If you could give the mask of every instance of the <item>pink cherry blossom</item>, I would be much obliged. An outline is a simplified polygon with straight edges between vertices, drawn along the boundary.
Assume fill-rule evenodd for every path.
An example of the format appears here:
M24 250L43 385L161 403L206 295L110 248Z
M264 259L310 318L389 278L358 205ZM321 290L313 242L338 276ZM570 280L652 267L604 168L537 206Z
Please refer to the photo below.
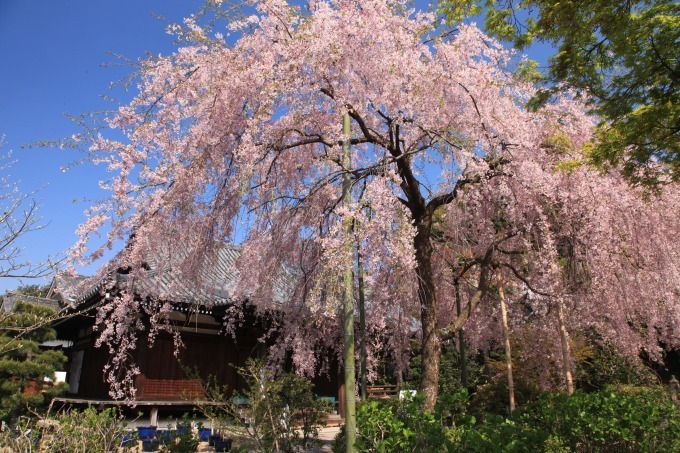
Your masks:
M369 295L367 319L369 333L393 332L388 341L399 366L405 366L406 340L417 325L423 340L423 390L430 408L436 400L441 344L468 321L453 316L451 279L463 279L470 304L468 330L475 346L487 341L486 325L495 315L488 297L491 267L500 266L508 278L508 298L518 301L523 297L541 323L553 323L550 307L559 296L567 307L569 328L592 327L633 354L643 344L652 355L658 352L658 340L678 345L678 192L670 188L662 199L645 202L614 175L601 177L582 167L566 173L560 168L580 158L583 146L590 140L593 122L577 99L566 96L533 113L522 106L535 89L512 72L520 58L471 25L460 25L455 34L438 34L433 15L413 11L401 0L314 1L307 10L281 0L252 1L256 13L226 24L232 35L214 34L190 18L182 38L190 41L171 55L142 62L137 97L108 118L108 125L127 137L121 141L102 135L91 138L89 153L111 171L110 199L93 209L73 250L76 260L96 259L119 239L134 236L116 259L116 266L131 267L131 278L144 279L143 263L151 256L162 256L165 267L197 290L215 283L202 278L218 257L217 248L243 237L236 286L229 288L232 301L248 299L262 317L275 314L276 347L270 352L272 363L282 363L290 353L299 373L313 374L339 355L342 271L353 264L356 245L361 249ZM123 361L143 330L136 315L141 310L129 291L100 309L101 339L117 353L111 366L129 369L122 382L110 371L116 397L128 392L135 367ZM353 205L341 207L341 117L348 111L352 119ZM158 312L148 308L156 329L162 328L167 305ZM225 322L228 332L241 317L236 303ZM87 250L98 231L107 234L101 249ZM510 307L511 322L525 323L520 308ZM341 225L349 218L356 225L350 235ZM443 230L440 239L432 236L433 227Z

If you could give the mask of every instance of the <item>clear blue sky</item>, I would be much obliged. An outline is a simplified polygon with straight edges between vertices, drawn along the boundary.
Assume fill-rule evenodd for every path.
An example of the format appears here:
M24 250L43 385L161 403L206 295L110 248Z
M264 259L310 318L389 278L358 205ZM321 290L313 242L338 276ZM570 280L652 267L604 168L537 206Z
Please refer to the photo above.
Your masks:
M101 66L117 61L106 52L120 54L132 59L143 57L146 52L167 54L173 51L172 36L165 33L165 22L155 18L154 13L176 22L198 9L202 0L0 0L0 134L5 136L4 152L12 150L16 162L11 171L12 178L21 181L20 188L24 193L43 187L35 196L42 204L40 214L47 227L41 231L25 236L21 242L27 258L38 261L67 249L76 240L75 229L84 220L83 211L89 205L81 200L105 195L98 190L98 181L106 177L103 169L87 165L62 173L62 167L82 156L73 151L44 148L22 149L22 145L42 140L67 137L79 131L77 126L63 116L67 113L75 115L89 111L112 108L115 104L102 100L101 95L110 94L109 85L131 71L126 68ZM18 282L0 278L0 293L17 286Z
M42 205L40 214L47 227L22 238L21 245L27 258L36 262L64 251L76 241L75 230L84 220L83 212L89 204L86 200L106 196L98 188L98 181L107 178L103 168L85 165L63 172L61 168L81 157L76 151L36 147L28 149L21 147L38 141L68 137L79 131L78 127L64 116L111 108L116 104L102 100L102 95L112 94L109 85L130 72L129 68L105 66L117 62L107 51L135 60L149 52L153 54L168 54L173 52L173 37L165 32L166 23L153 16L162 16L173 22L179 22L202 5L202 0L0 0L0 136L6 135L2 152L12 151L16 162L11 171L12 178L21 181L20 188L24 193L40 189L36 196ZM16 287L19 283L10 279L0 279L0 293ZM121 93L119 89L115 94L123 100L131 98L134 93ZM538 53L532 52L532 57L545 61L545 49ZM42 280L23 283L46 283ZM84 269L84 273L91 273L94 269Z

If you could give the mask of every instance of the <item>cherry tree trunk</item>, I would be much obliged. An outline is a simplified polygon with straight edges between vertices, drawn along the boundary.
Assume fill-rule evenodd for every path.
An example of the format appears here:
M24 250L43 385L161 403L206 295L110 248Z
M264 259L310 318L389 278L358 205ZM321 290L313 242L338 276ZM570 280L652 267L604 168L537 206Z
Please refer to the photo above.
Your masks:
M571 362L571 357L568 339L568 334L564 320L563 308L561 299L557 299L557 310L561 343L561 346L563 358L563 369L568 395L573 394L574 390L573 378L570 366Z
M509 334L508 319L504 293L502 276L501 276L500 269L497 274L498 288L500 300L501 313L505 351L507 372L508 393L509 401L509 411L510 415L515 411L515 402L514 385L512 361L511 347Z
M433 409L437 400L438 394L439 373L441 357L441 341L438 334L436 309L437 305L432 266L432 254L433 250L430 238L431 220L416 221L417 233L414 239L416 263L417 261L418 294L421 310L422 336L422 343L421 352L422 360L421 379L419 391L425 395L424 409L429 410Z

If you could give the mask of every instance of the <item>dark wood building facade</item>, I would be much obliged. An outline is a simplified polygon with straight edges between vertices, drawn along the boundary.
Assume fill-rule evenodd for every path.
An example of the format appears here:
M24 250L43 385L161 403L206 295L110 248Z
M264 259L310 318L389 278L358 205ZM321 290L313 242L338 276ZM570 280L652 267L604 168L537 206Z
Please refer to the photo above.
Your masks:
M160 333L151 344L143 335L132 354L131 360L141 371L135 378L136 398L140 400L181 400L201 398L203 394L200 380L195 378L194 372L204 380L211 376L220 384L236 391L244 389L245 384L238 371L249 358L263 357L266 353L266 346L257 340L263 332L257 326L256 320L249 326L237 330L235 337L220 333L220 325L214 317L209 315L192 315L193 321L182 325L176 323L175 329L179 330L183 345L176 356L174 340L169 333ZM107 345L96 348L98 332L93 329L94 322L91 317L79 315L56 324L59 338L73 344L66 350L70 360L66 370L70 396L104 400L109 399L109 386L104 377L103 371L110 357ZM324 384L320 378L320 390L328 392L331 382ZM182 313L172 313L175 320L185 315Z
M136 347L132 352L131 361L140 369L135 378L136 401L185 402L204 398L201 382L212 376L217 384L235 392L245 389L245 382L237 370L244 366L249 358L262 358L266 356L268 345L260 341L266 330L262 319L255 316L254 310L245 310L246 315L233 334L224 334L223 323L230 301L226 300L218 288L215 292L218 303L207 304L205 291L193 301L191 291L182 296L183 302L170 301L175 309L169 314L173 331L180 333L183 345L175 356L175 345L171 333L159 333L151 344L143 333ZM60 301L63 306L68 306L75 315L54 323L59 339L71 344L65 351L70 359L67 367L68 399L110 402L109 385L105 380L104 369L110 358L108 346L95 347L99 333L94 327L96 308L108 297L114 294L120 284L125 282L125 274L93 281L60 276L56 278L49 296ZM337 398L341 392L338 367L330 372L313 378L317 396ZM162 281L152 282L160 288L167 286L169 277L165 275ZM225 252L229 261L233 262L236 255L233 248ZM234 277L232 272L224 272L223 285ZM229 269L223 262L222 269ZM75 294L71 288L78 288ZM139 304L147 303L140 299Z

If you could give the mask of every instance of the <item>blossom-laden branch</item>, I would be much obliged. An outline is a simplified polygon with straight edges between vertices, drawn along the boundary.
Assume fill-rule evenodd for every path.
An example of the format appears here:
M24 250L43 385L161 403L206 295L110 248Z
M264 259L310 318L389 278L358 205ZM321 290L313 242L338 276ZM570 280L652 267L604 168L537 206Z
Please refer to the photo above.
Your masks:
M26 194L19 191L16 182L11 181L11 154L6 154L0 158L0 209L0 278L15 278L22 279L43 277L52 273L59 261L50 257L43 262L32 262L24 258L21 243L27 236L46 227L39 216L39 205L34 197L36 192ZM0 139L0 148L3 143Z
M678 244L670 241L678 211L677 193L665 193L662 212L644 203L614 175L601 179L580 164L594 124L577 98L566 94L534 112L522 106L537 90L512 72L518 63L513 55L473 26L461 25L454 34L441 34L429 42L427 36L436 34L434 16L409 10L402 1L314 2L306 10L281 0L255 1L256 14L230 24L239 34L230 44L217 35L206 45L199 26L192 22L198 41L141 67L140 93L107 121L126 137L125 141L96 135L86 151L111 171L110 199L92 209L73 253L85 258L90 237L109 227L105 247L135 234L117 262L142 279L146 275L142 265L151 256L162 256L167 269L208 294L213 289L201 276L219 261L216 250L226 242L243 237L238 263L238 283L229 291L231 300L251 300L260 316L277 313L276 333L281 340L272 360L282 363L289 352L301 373L312 373L319 364L315 350L337 350L341 288L337 276L354 263L351 243L360 244L366 284L372 295L368 328L379 332L400 320L401 330L414 323L403 319L419 312L424 348L422 389L430 406L436 399L440 343L465 324L473 331L483 317L491 267L505 263L518 271L517 281L508 283L509 298L529 287L537 295L570 293L573 310L585 310L602 292L613 294L606 309L625 303L627 312L638 312L634 300L668 300L656 314L663 338L676 342L679 329L662 310L677 314ZM464 316L452 320L446 278L452 253L477 262L465 277L476 280ZM101 317L115 320L109 332L111 341L120 343L138 302L148 294L112 301ZM341 167L341 118L347 112L352 119L352 170ZM350 172L355 203L339 205L342 177ZM558 268L568 255L575 278L567 292ZM450 247L441 244L432 236L440 211ZM640 278L639 269L655 284L629 297L630 286ZM632 239L645 225L658 233L656 239ZM564 237L579 235L573 253L563 250ZM625 255L645 264L635 271L618 258ZM350 233L341 226L350 219L355 227ZM640 346L630 333L627 344ZM104 252L98 248L89 256L96 258ZM582 317L594 325L598 316ZM500 241L509 232L522 232Z

